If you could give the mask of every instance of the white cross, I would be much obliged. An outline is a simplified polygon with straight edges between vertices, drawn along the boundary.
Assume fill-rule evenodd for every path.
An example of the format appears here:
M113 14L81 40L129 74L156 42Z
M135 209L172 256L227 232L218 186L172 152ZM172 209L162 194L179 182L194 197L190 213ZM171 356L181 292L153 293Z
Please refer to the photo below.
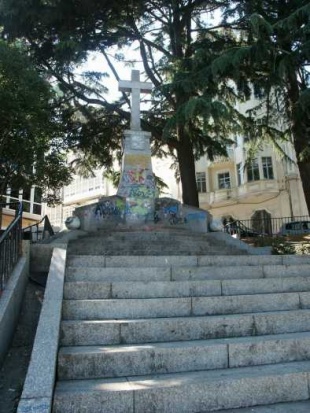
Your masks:
M151 93L152 87L152 83L148 82L140 82L140 74L139 70L132 70L131 75L131 81L125 80L119 80L119 90L126 92L131 92L131 121L130 126L131 130L141 130L140 117L140 93Z

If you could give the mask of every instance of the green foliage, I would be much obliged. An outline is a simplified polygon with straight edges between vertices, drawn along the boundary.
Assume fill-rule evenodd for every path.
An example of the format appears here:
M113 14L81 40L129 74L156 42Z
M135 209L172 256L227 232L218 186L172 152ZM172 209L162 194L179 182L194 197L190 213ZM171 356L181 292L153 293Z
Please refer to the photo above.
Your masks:
M310 243L308 242L297 242L293 243L279 238L280 239L277 239L273 240L271 246L272 246L271 253L274 255L286 255L290 254L295 255L310 255Z
M0 40L0 173L0 194L4 194L7 187L17 189L30 186L34 184L39 186L47 191L56 193L58 189L70 180L70 172L64 161L62 150L66 149L60 139L65 133L63 122L59 114L60 103L56 104L57 100L48 83L40 77L21 48L10 45Z
M295 248L296 254L301 255L310 255L310 243L304 242L306 243L301 243L296 245Z
M282 240L277 240L272 243L272 247L271 251L272 255L281 255L296 254L296 251L293 245Z
M75 0L39 2L35 0L3 0L0 9L0 23L4 28L4 35L13 38L27 39L33 56L50 78L58 81L66 103L68 134L67 143L76 150L80 167L86 172L100 164L111 167L114 153L119 153L121 136L129 121L128 106L129 100L125 93L117 104L108 102L105 94L109 85L108 79L97 73L86 73L82 78L74 72L75 67L86 59L89 52L96 51L102 53L114 75L119 77L110 54L130 65L134 62L125 52L125 46L131 46L139 50L146 76L155 85L148 113L143 115L142 128L153 133L153 153L171 153L178 159L184 199L188 204L197 205L198 199L196 188L194 160L205 154L211 157L224 154L231 134L243 133L257 141L262 136L275 141L286 136L285 131L277 131L273 122L281 117L291 121L287 129L293 131L299 143L302 132L310 130L308 109L309 17L309 5L307 1L290 1L274 0L263 2L255 0L191 1L149 1L133 0L125 3L98 0L80 1ZM253 91L256 97L267 106L267 113L258 125L251 117L242 116L234 109L237 99L246 100L253 96ZM212 13L224 11L223 20L219 23L212 20ZM303 145L297 156L306 158L308 154ZM72 119L72 114L82 114L80 118ZM309 148L310 139L304 138ZM168 151L162 150L168 144Z

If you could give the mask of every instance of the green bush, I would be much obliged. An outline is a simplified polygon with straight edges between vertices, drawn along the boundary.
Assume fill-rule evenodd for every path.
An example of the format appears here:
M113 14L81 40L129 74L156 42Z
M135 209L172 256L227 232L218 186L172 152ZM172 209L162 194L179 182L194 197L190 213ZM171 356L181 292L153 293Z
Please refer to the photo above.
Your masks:
M272 255L279 255L296 254L296 250L294 246L294 245L282 241L280 242L274 242L272 245L272 247L271 251Z
M310 255L310 243L300 243L302 244L298 244L295 246L296 254L301 255Z

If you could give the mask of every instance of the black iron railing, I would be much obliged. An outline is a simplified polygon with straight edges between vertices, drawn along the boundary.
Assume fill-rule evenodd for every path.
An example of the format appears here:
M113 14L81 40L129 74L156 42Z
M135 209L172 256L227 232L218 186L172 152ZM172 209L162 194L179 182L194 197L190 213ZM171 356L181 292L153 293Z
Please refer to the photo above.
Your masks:
M23 228L23 239L25 239L29 240L34 243L45 239L55 234L51 224L47 215L45 215L41 220L40 222L31 225L27 227Z
M256 218L245 220L231 220L230 222L224 223L224 231L232 235L236 234L239 238L270 236L285 235L285 230L286 224L298 222L310 222L310 216L296 216L298 217L264 218L260 219ZM297 235L310 232L308 231L299 231L296 229L295 233ZM292 230L292 235L294 232ZM309 226L310 229L310 223Z
M16 208L15 213L15 218L3 232L0 236L0 295L3 290L8 280L12 273L14 267L22 253L22 203L13 203ZM12 203L3 205L3 206L8 207L13 206ZM0 209L2 209L2 205L0 205Z

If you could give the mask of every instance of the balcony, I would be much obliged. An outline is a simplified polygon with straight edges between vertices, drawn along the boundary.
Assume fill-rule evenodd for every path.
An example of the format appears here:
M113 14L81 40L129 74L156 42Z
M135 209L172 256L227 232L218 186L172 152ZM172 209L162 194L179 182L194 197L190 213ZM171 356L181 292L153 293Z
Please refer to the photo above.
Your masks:
M276 196L280 193L280 189L279 182L275 180L260 180L246 183L239 187L235 187L227 189L219 189L215 191L199 195L200 204L207 208L226 206L244 202L259 203L269 200Z

